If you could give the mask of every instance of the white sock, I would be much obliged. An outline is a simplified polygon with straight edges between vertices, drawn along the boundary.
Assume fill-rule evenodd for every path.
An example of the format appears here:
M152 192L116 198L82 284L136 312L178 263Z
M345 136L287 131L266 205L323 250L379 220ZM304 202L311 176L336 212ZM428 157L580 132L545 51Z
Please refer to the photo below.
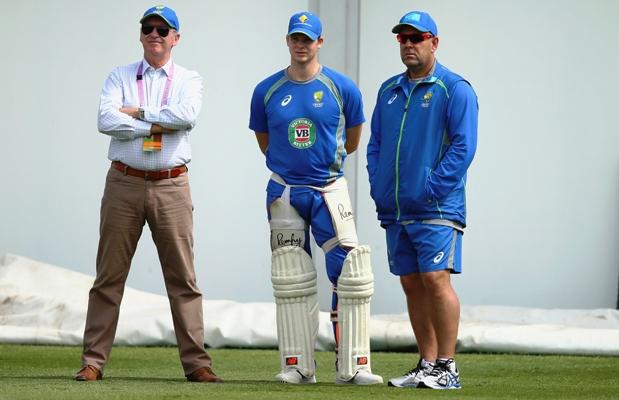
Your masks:
M422 368L424 368L424 369L430 366L430 367L434 366L434 363L428 361L423 358L421 358L421 362L420 363Z

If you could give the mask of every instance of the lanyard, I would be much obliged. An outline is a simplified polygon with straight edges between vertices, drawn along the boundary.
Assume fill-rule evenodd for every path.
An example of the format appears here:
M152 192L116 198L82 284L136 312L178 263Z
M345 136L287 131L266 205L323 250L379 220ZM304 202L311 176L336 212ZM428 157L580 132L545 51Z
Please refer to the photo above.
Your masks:
M152 135L143 139L143 151L150 152L161 151L162 143L162 134L152 134ZM143 70L143 62L141 62L136 73L136 80L140 105L142 108L145 104ZM161 102L161 106L165 106L168 105L169 95L170 89L174 74L174 63L172 63L169 73L167 77Z
M144 92L143 69L143 62L141 62L138 68L137 72L136 77L140 107L144 107ZM174 76L174 63L172 63L169 74L168 74L161 103L161 106L169 105L168 104L170 87Z

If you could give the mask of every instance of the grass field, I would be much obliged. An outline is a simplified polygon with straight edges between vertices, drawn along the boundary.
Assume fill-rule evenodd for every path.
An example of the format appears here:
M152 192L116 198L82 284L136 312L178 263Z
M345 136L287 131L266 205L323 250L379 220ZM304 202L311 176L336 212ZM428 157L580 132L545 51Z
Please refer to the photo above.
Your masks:
M0 399L212 399L346 399L373 398L433 399L619 399L619 357L539 356L529 355L481 354L459 354L457 360L461 373L463 389L459 391L440 391L392 388L386 386L358 387L334 385L333 353L317 352L318 385L294 386L275 383L271 380L278 369L277 351L271 350L211 349L216 373L226 380L222 385L187 383L183 376L175 347L114 347L104 380L96 382L76 382L70 379L79 367L80 347L0 345ZM372 361L374 372L387 378L399 375L411 368L415 360L411 354L374 352Z

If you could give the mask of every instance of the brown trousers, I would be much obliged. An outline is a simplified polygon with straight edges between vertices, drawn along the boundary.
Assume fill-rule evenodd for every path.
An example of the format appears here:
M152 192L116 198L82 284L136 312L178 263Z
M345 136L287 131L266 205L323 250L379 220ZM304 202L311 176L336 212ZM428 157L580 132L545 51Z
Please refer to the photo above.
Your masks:
M204 347L202 296L197 286L193 261L193 209L187 173L174 178L151 181L126 175L113 168L109 169L101 205L100 234L96 268L96 279L90 292L84 338L82 365L92 365L102 370L108 359L116 332L121 301L132 258L135 252L144 224L148 223L158 252L170 304L176 338L185 376L202 367L211 366L211 359Z

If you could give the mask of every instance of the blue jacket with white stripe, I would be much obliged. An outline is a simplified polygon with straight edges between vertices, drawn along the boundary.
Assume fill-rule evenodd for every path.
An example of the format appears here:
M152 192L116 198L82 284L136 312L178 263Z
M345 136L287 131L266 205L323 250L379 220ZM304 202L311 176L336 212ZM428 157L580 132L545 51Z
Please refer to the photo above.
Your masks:
M468 82L436 61L434 71L430 76L414 85L409 82L406 72L395 76L384 82L379 90L371 124L371 136L367 150L368 170L372 197L375 202L379 220L384 224L413 220L448 219L466 226L466 207L465 194L466 172L473 159L477 142L478 110L477 96Z

